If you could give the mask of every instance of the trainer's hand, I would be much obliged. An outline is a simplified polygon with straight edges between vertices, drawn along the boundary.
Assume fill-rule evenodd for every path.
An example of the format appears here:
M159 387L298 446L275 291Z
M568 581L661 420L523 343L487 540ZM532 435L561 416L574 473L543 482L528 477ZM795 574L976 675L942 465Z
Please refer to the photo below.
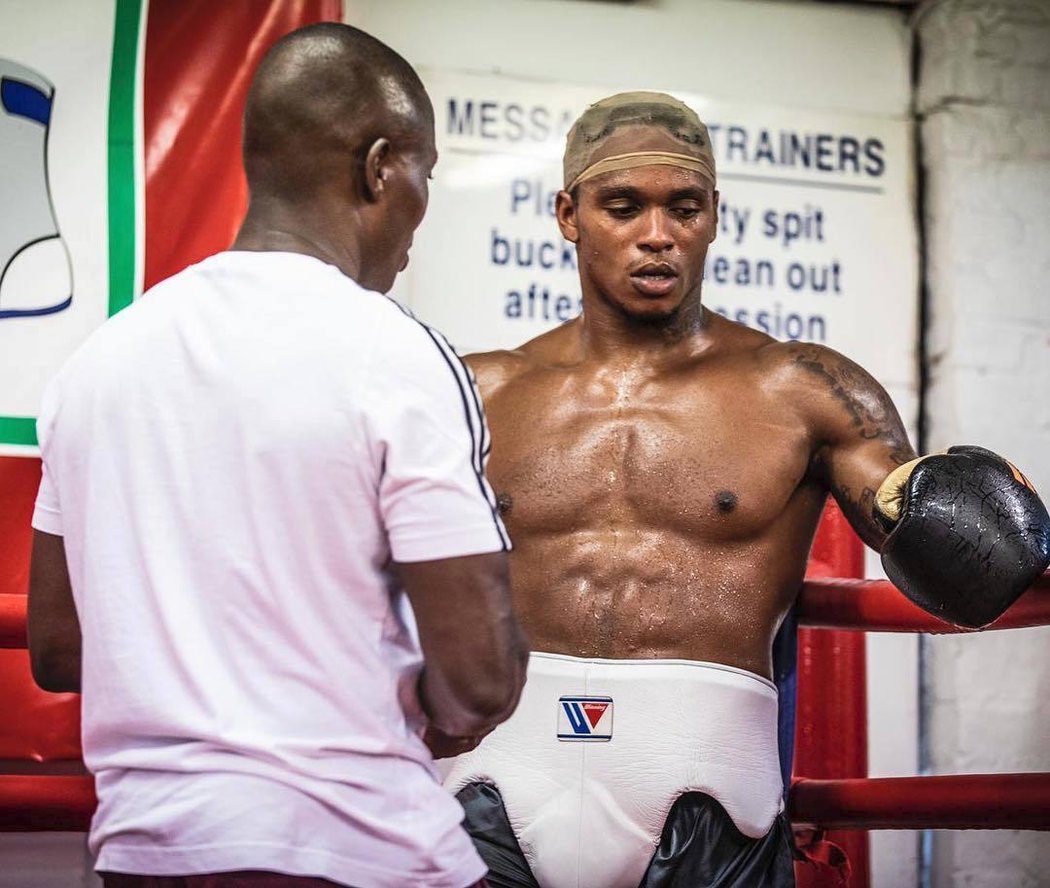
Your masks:
M423 738L434 759L451 758L470 751L476 747L483 738L482 736L470 737L456 737L445 734L432 725L427 725Z
M916 604L938 617L972 629L994 622L1034 581L1050 564L1050 516L1029 481L1011 463L983 447L959 446L903 464L886 478L875 497L874 516L889 532L881 554L886 573L896 586Z

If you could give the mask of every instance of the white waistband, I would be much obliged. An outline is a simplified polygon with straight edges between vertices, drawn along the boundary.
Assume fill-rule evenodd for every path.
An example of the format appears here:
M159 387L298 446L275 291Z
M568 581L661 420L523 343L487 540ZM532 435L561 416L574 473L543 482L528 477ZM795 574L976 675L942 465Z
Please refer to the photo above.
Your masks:
M543 668L544 661L559 662L569 665L584 666L591 664L604 667L613 667L626 673L637 674L639 679L650 680L652 675L643 675L644 667L686 667L734 674L758 682L777 694L776 685L770 680L753 672L729 665L713 662L682 659L644 658L613 659L609 658L584 658L561 654L535 651L530 654L530 671L534 668ZM684 671L680 674L684 677L690 673Z

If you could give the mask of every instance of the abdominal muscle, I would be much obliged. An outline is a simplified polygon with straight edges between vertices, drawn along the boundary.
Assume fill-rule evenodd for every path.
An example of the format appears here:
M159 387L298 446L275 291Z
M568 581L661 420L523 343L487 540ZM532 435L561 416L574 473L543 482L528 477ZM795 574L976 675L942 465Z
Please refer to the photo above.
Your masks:
M771 677L771 641L801 582L806 559L778 549L775 540L761 539L745 542L689 542L673 532L612 528L553 534L518 534L512 560L516 610L528 633L532 650L586 657L617 659L682 659L721 663Z

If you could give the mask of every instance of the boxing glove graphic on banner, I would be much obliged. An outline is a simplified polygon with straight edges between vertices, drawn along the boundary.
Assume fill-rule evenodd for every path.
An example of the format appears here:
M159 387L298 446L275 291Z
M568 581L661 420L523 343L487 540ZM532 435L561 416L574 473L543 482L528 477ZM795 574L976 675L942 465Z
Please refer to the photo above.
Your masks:
M0 215L0 319L52 314L68 308L72 300L72 278L70 258L58 230L49 189L47 162L47 147L54 92L53 86L39 73L0 57L0 197L4 210Z

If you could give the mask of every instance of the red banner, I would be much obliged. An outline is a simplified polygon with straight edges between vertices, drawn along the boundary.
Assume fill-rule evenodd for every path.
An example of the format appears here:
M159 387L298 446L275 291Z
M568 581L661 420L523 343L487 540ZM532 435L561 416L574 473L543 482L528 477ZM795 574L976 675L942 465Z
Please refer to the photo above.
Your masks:
M247 191L241 164L241 115L251 77L262 56L277 39L296 28L319 21L342 19L342 0L263 0L217 3L212 0L150 0L146 31L143 120L144 124L146 198L145 289L212 254L230 246L246 209Z

